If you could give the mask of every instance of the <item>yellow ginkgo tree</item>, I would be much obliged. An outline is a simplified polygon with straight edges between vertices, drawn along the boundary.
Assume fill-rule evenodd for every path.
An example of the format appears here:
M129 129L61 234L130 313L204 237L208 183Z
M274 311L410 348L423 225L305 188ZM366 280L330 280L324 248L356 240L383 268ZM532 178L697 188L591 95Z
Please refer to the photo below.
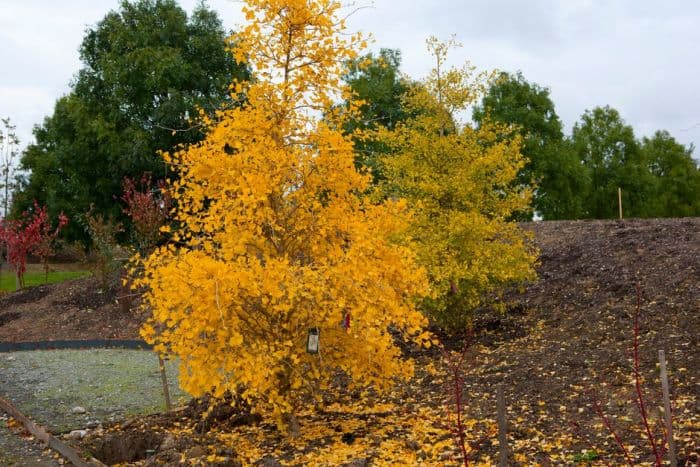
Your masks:
M474 72L474 67L450 68L445 67L448 50L456 44L453 40L443 43L431 37L427 45L435 60L435 67L425 80L412 87L403 103L412 117L400 123L391 131L384 129L372 135L391 149L382 161L386 178L381 191L384 197L400 197L408 200L417 213L406 235L415 242L418 262L427 269L435 294L422 302L424 311L443 327L459 330L469 323L474 309L484 303L505 285L533 278L536 254L523 231L513 222L508 222L511 215L527 207L532 197L529 189L516 184L516 175L526 162L520 152L520 140L504 127L485 121L478 127L458 120L480 96L489 80L488 74Z
M412 251L396 239L408 223L405 201L371 203L360 196L368 191L369 177L354 170L352 141L342 133L343 117L335 104L343 97L342 69L362 44L361 36L341 34L344 26L338 2L329 0L247 0L243 10L250 24L235 36L232 54L253 66L255 81L232 83L231 93L246 96L240 108L222 110L212 120L203 119L208 135L201 143L164 155L180 176L170 187L174 203L172 241L143 260L143 273L136 286L145 289L145 305L153 314L141 333L158 351L176 355L181 361L180 384L191 395L232 393L248 401L256 412L275 417L280 426L293 432L298 428L295 413L302 402L315 399L343 372L354 387L370 386L379 391L389 388L393 380L412 376L412 363L402 358L394 340L397 335L418 343L428 342L425 317L414 308L415 297L426 295L428 288L425 271L414 264Z

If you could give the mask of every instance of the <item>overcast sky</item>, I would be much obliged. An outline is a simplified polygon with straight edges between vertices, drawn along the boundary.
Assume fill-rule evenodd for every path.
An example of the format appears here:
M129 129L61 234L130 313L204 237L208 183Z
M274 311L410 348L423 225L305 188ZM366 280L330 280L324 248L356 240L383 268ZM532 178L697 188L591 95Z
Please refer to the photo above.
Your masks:
M373 3L359 0L359 5L370 5L351 16L349 28L373 34L375 41L371 48L387 47L400 49L403 55L403 70L415 79L423 76L431 67L423 41L431 34L445 39L454 33L464 46L451 54L454 65L468 60L481 69L521 70L527 80L550 88L552 98L568 132L586 109L601 105L609 105L619 110L623 118L634 127L637 137L652 135L656 129L666 129L683 144L700 143L700 1L696 0L463 0L377 0ZM95 25L109 10L117 8L118 0L0 0L0 117L11 117L24 146L32 137L30 129L52 111L55 100L67 92L72 78L80 67L78 48L87 27ZM226 27L233 30L241 22L240 3L230 0L211 0L207 3L219 13ZM181 0L181 5L190 13L198 0Z

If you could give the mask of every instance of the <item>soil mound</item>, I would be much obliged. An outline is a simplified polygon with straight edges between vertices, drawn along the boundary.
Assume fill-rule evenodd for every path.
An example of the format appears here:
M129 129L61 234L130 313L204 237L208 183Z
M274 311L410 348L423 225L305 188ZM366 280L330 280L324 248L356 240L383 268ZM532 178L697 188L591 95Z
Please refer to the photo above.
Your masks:
M138 339L138 330L144 318L142 314L136 311L125 310L120 301L126 292L117 287L103 291L97 278L87 277L58 283L26 288L0 297L0 342L17 342L74 339Z

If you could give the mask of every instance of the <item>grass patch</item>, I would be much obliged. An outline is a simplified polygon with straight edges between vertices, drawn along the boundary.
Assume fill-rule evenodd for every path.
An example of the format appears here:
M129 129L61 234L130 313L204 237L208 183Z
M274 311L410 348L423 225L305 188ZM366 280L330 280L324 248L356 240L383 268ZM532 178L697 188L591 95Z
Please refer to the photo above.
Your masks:
M90 273L84 270L77 270L73 271L50 271L47 280L43 271L41 272L28 271L25 275L25 286L27 287L60 282L67 280L88 276ZM0 280L0 290L7 291L16 291L14 272L11 269L3 268Z

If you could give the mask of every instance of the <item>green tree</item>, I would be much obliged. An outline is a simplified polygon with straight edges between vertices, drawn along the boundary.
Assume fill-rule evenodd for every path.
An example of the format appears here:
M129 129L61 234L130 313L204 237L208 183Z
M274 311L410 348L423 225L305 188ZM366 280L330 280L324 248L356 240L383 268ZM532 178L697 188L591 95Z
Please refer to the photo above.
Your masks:
M532 208L545 219L568 219L581 217L582 211L582 197L587 181L586 172L579 162L569 143L565 140L560 119L557 114L548 89L528 82L519 71L517 74L502 73L490 86L480 103L473 111L473 118L480 126L487 117L492 121L512 125L513 131L519 133L523 139L521 152L529 160L518 176L518 184L535 186ZM516 216L522 220L530 219L532 213L525 211Z
M237 64L227 48L226 34L217 15L202 4L189 16L172 0L140 0L135 2L122 1L118 11L112 11L85 35L80 51L83 67L77 74L71 92L57 101L53 114L34 130L36 142L28 148L22 160L22 166L32 172L14 208L16 214L36 200L48 206L53 215L62 209L72 217L86 212L91 204L102 216L122 219L123 215L115 199L121 192L121 182L124 177L138 178L145 172L152 172L154 181L168 175L158 151L202 140L201 127L196 123L201 112L211 115L216 109L233 103L228 88L231 78L248 76L247 67ZM81 237L85 234L73 223L71 237Z
M618 216L617 195L618 187L622 189L624 213L625 217L643 217L647 215L648 203L654 189L654 179L645 162L643 153L631 127L624 122L616 110L606 106L587 110L573 128L572 137L574 148L581 162L590 173L590 185L584 201L584 216L590 218L614 218Z
M103 192L111 183L109 173L99 173L108 167L107 162L90 166L80 166L89 157L98 157L91 152L99 151L97 138L88 112L83 102L72 93L57 100L52 116L46 117L43 124L34 128L35 143L28 145L21 158L21 167L31 171L25 185L18 190L13 203L13 216L17 217L29 207L36 200L47 207L50 216L55 218L61 210L72 218L76 218L89 209L90 200L100 201L100 205L104 208L110 200ZM70 231L71 239L82 238L82 228L75 223L65 229ZM92 181L85 183L89 176Z
M373 130L381 126L391 130L408 116L401 100L410 87L409 82L400 74L401 54L399 50L382 48L378 56L370 53L351 62L344 79L353 93L352 99L361 102L356 116L347 122L344 129L348 134L358 130ZM374 183L385 178L379 161L381 155L388 153L388 148L381 142L371 137L353 137L356 155L355 162L357 169L365 167L372 171Z
M645 137L642 141L641 149L650 171L655 178L654 193L648 203L649 210L648 215L655 217L675 217L700 216L700 170L697 163L692 157L693 145L687 148L678 142L666 131L658 131L650 138Z

